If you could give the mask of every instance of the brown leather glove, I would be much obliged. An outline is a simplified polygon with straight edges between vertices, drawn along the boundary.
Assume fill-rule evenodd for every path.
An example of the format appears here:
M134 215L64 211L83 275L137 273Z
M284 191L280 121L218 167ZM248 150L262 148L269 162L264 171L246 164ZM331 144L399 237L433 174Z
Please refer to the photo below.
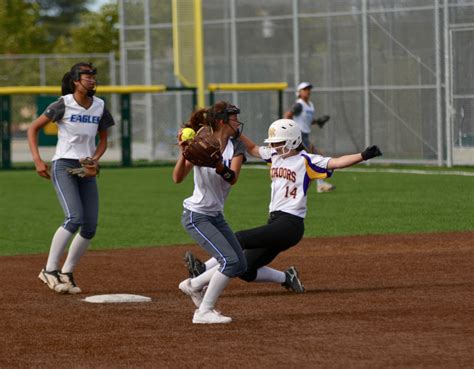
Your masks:
M185 147L183 151L183 155L185 159L198 166L210 167L215 168L218 162L222 161L221 147L219 140L212 135L212 132L209 127L205 126L200 128L192 140L185 141Z

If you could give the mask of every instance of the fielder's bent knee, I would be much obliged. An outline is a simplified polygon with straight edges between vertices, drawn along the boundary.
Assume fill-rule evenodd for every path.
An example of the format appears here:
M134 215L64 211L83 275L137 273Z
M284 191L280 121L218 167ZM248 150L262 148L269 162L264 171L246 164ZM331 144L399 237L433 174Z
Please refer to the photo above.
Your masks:
M95 232L88 232L81 230L80 234L83 238L87 239L91 239L95 236Z
M222 272L222 273L231 278L236 277L241 275L246 272L247 266L246 261L241 261L237 260L234 262L228 262L225 268Z
M68 231L74 234L75 233L76 233L79 228L81 224L79 223L68 222L68 223L62 226Z
M96 232L96 226L87 225L82 225L80 233L81 236L86 239L91 239L95 236Z

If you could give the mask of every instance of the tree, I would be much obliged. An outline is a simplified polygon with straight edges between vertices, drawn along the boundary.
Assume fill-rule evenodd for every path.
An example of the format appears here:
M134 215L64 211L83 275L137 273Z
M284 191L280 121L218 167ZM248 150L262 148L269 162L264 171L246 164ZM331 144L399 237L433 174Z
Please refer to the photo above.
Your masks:
M6 0L0 0L0 54L40 53L46 51L50 46L47 42L47 33L40 20L40 9L37 4L20 1Z
M36 3L40 8L40 19L44 26L47 30L50 42L54 45L61 36L69 36L69 31L71 26L78 23L81 15L88 12L86 5L91 0L28 0L28 2Z
M75 26L71 27L69 36L61 36L58 40L54 52L59 53L105 53L114 52L118 55L119 45L119 33L117 25L118 19L118 9L116 5L110 4L102 6L99 12L95 13L91 12L82 14L78 22ZM100 72L100 84L110 84L109 76L103 72L109 68L108 60L100 59L96 60L85 60L93 62Z
M118 21L118 10L116 4L107 4L102 7L98 13L88 12L81 15L77 24L71 27L70 32L70 36L61 36L57 45L56 52L91 53L106 53L112 51L118 53L119 47L119 34L117 25Z

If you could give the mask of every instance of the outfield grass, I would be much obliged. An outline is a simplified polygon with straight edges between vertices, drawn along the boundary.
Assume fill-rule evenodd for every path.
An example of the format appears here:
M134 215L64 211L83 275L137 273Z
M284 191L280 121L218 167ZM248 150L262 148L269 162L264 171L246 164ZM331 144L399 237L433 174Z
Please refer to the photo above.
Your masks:
M337 188L336 192L319 194L311 187L308 199L309 209L306 222L305 237L398 233L433 232L474 230L474 177L439 175L424 175L389 173L362 173L339 170L331 181ZM152 167L125 169L104 169L99 179L100 195L100 215L98 231L93 243L93 249L139 247L193 242L180 226L182 200L192 192L192 175L178 186L171 181L172 167ZM48 252L51 236L62 221L63 215L51 183L37 176L34 171L0 171L0 255L9 255ZM233 189L226 205L226 217L234 230L257 226L266 222L270 187L267 170L245 168L237 185Z

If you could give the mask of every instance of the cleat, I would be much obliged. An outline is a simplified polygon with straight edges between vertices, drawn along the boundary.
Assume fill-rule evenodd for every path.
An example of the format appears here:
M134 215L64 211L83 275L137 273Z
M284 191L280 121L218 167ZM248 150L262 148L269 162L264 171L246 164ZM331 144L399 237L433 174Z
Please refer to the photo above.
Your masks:
M322 181L322 183L318 183L317 186L317 192L319 193L330 192L336 189L337 188L333 185L327 182Z
M67 293L67 290L60 280L59 272L58 270L50 271L46 271L44 267L38 276L38 277L43 283L47 284L49 288L57 292L58 293Z
M203 300L202 291L195 289L191 286L191 278L188 278L180 283L179 285L179 289L185 294L191 297L192 300L195 305L195 306L199 308Z
M194 278L198 276L206 271L206 267L204 263L194 256L191 251L187 251L184 257L185 265L188 271L189 275L190 278Z
M298 272L297 271L295 267L291 266L287 271L285 271L286 280L282 285L282 286L291 291L298 293L304 293L305 289L299 278Z
M82 291L76 284L73 277L73 273L65 273L59 272L59 278L61 282L62 283L55 287L56 292L59 292L58 289L62 290L66 290L66 293L73 294L78 294L82 292Z
M223 315L219 312L216 310L209 310L202 312L198 309L195 312L192 320L194 324L226 324L232 322L232 318Z

